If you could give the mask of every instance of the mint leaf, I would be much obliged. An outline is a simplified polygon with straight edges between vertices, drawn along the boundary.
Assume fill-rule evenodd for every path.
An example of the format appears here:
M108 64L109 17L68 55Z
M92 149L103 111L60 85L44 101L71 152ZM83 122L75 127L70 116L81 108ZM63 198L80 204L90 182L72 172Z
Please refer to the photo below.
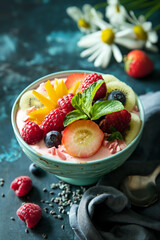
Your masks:
M118 131L114 131L107 139L108 141L112 141L116 139L124 140L123 139L123 138L122 134Z
M64 127L65 127L75 121L81 119L88 119L88 116L87 115L82 113L82 112L77 109L78 110L74 110L68 113L65 117L63 123Z
M83 91L82 96L82 108L84 112L89 116L87 117L91 117L90 114L90 113L92 106L92 102L95 95L97 91L101 86L104 82L104 80L98 80L97 82L93 82L88 88Z
M91 110L91 120L96 120L100 118L100 117L110 113L120 111L124 109L124 108L123 104L119 101L115 100L106 100L104 101L95 103L92 107Z
M78 93L74 96L73 97L71 100L71 103L74 108L77 109L78 109L78 110L83 112L82 107L82 94L80 93Z

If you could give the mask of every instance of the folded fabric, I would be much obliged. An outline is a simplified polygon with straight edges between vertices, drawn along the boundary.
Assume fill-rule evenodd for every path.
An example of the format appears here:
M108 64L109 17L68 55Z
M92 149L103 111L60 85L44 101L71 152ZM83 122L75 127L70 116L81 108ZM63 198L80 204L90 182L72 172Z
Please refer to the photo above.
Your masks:
M70 219L70 225L74 231L77 239L86 240L160 240L160 199L154 204L146 208L132 207L128 199L120 190L120 183L127 175L147 175L151 173L160 162L160 129L159 125L160 121L160 92L146 94L140 97L144 107L146 118L145 128L140 142L137 148L132 155L122 166L110 173L102 177L96 186L90 187L84 194L79 205L73 205L70 210L69 221ZM157 188L160 189L160 177L157 177Z

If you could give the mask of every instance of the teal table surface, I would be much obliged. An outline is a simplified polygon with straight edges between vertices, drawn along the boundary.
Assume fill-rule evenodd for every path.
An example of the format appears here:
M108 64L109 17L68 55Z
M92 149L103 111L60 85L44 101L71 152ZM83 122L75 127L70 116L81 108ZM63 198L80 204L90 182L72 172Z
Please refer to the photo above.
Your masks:
M61 189L55 189L53 195L50 184L60 182L54 175L44 172L37 176L30 173L29 168L31 162L24 154L21 150L16 140L12 129L10 117L12 105L20 92L29 84L35 80L43 76L54 72L68 70L88 70L100 72L107 74L112 74L119 78L131 86L138 95L144 94L148 92L160 90L160 53L155 53L147 52L149 56L154 62L154 71L149 75L142 79L136 79L127 75L124 70L124 63L116 63L113 58L107 69L96 68L84 58L80 57L81 49L77 47L77 43L82 35L78 30L74 22L66 15L66 8L71 5L75 5L81 7L85 2L84 0L80 1L28 0L30 1L16 0L7 0L0 3L0 178L4 178L4 184L0 183L0 239L10 240L13 239L20 240L24 239L29 240L34 240L43 239L43 234L47 234L47 239L66 240L72 240L75 238L72 230L69 225L68 213L62 214L63 219L54 218L50 213L51 209L58 213L58 205L53 202L53 206L49 206L47 202L43 203L41 200L48 201L57 196ZM36 203L40 205L43 212L43 216L41 221L34 229L30 229L28 234L25 232L26 228L25 224L16 217L16 212L23 202L28 202L28 201ZM10 185L13 179L22 175L30 176L33 182L33 187L30 193L24 198L18 198L10 188ZM151 18L154 23L160 22L160 15L156 15ZM71 196L75 190L83 190L79 187L71 186L72 191ZM125 55L130 51L123 49L123 55ZM93 5L99 1L88 1ZM48 213L44 210L45 206L49 209ZM66 213L70 208L66 207ZM16 221L11 220L12 216ZM48 191L43 191L45 187Z

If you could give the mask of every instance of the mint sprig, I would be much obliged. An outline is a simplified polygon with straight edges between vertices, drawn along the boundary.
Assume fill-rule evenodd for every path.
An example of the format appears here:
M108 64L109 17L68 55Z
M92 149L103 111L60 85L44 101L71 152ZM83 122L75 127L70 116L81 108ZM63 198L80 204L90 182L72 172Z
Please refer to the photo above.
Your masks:
M112 141L116 139L124 140L123 139L123 138L122 134L113 127L111 125L110 129L112 133L111 134L107 139L108 141Z
M100 102L95 103L92 107L92 105L94 97L97 91L101 86L104 82L104 80L97 80L99 81L93 83L86 89L81 93L77 93L72 99L71 102L72 106L76 109L67 114L64 119L63 123L65 127L75 121L81 119L87 119L96 120L105 115L114 112L120 111L124 109L123 105L120 101L112 100L113 101L107 100Z

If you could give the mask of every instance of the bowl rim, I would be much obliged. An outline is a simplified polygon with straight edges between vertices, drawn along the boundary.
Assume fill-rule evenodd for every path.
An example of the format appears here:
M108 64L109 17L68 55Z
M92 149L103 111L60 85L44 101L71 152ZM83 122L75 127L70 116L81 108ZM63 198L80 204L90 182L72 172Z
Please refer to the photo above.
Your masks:
M34 81L30 84L19 94L14 103L12 108L11 115L11 121L14 132L16 137L18 141L20 141L27 150L31 152L35 155L37 155L47 161L59 164L74 165L81 164L81 166L84 165L90 165L98 163L105 161L107 161L107 159L113 159L118 156L123 154L123 152L124 152L133 146L140 136L141 136L144 126L145 119L144 110L142 103L138 96L136 94L138 106L140 114L141 123L141 127L139 133L131 143L129 143L127 147L119 152L108 157L95 160L85 161L77 162L63 161L58 159L54 159L53 157L46 156L40 153L34 149L23 140L19 132L16 122L15 122L17 110L18 110L17 105L18 104L20 99L23 94L34 86L38 83L41 82L46 79L46 82L48 79L46 78L52 77L57 78L53 76L55 75L66 74L68 75L74 73L91 73L95 72L99 74L104 75L106 74L104 73L96 72L97 71L79 70L71 70L67 71L62 71L51 73L42 77L41 77Z

